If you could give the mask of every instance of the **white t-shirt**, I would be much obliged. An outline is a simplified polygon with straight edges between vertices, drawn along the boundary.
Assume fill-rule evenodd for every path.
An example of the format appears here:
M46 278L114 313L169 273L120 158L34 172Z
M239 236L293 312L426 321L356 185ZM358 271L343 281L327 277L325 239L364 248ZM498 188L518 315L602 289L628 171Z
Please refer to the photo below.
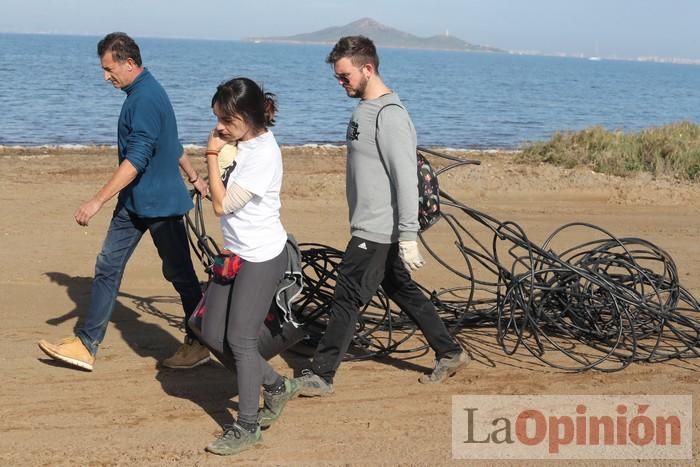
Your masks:
M283 168L281 152L272 132L268 131L256 138L238 143L238 153L236 157L236 166L228 180L228 185L234 183L254 194L253 198L240 209L230 214L225 215L220 218L225 247L247 261L254 262L263 262L274 258L282 252L287 239L287 234L280 220L279 211L281 206L280 193L283 175Z

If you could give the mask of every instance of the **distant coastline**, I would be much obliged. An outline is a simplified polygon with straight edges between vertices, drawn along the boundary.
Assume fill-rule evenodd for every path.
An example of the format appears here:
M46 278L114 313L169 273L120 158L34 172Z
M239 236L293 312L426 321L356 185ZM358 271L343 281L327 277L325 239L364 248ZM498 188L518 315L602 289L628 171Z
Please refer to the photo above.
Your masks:
M700 65L700 59L695 59L683 57L659 56L629 56L607 55L593 56L582 53L552 52L547 52L536 50L504 49L485 46L483 50L470 49L438 48L401 46L383 46L389 48L396 48L430 50L494 53L500 53L508 55L573 58L596 61L619 61L649 63L657 63L683 65ZM336 41L321 41L315 42L299 40L289 40L265 37L245 37L236 39L192 37L154 36L141 36L150 39L203 41L259 43L274 43L298 45L332 45ZM15 36L29 35L67 37L89 37L99 38L100 35L75 33L58 33L47 31L18 32L14 31L0 31L0 34Z
M700 65L700 59L694 59L678 57L644 56L634 57L624 57L615 55L611 56L591 56L581 53L572 54L570 53L550 53L539 51L517 50L507 50L506 52L511 55L534 56L586 59L592 61L623 61L636 62L659 63L683 65Z
M538 51L500 49L491 50L487 49L468 49L420 47L392 45L384 45L383 48L421 50L427 50L470 53L495 53L518 56L532 56L579 59L593 61L616 61L650 63L658 63L680 65L691 65L695 66L700 65L700 59L693 59L678 57L645 56L635 57L607 56L591 56L581 53L551 53ZM336 42L330 41L307 41L286 39L260 38L251 38L242 38L240 42L300 45L332 45Z
M290 36L254 37L247 37L240 39L245 42L266 43L332 45L341 37L351 35L364 35L371 38L378 47L391 48L487 53L587 59L593 61L611 60L677 64L690 65L700 65L700 59L692 59L676 57L644 56L639 57L599 56L592 56L581 53L550 53L532 50L503 49L485 45L474 44L450 35L448 31L441 35L436 35L428 37L421 37L391 27L380 23L372 18L362 18L351 23L341 26L335 26L311 32L298 34Z
M498 49L499 50L479 49L464 49L452 48L432 47L426 46L422 47L393 45L383 45L382 48L416 50L438 51L451 52L478 53L489 53L512 54L510 51ZM305 41L281 39L247 38L243 38L240 42L252 43L256 43L300 45L316 45L331 46L336 43L333 41Z
M326 45L333 45L340 37L356 35L363 35L371 38L378 47L393 48L456 51L494 53L506 53L505 50L489 46L470 43L452 35L447 31L443 34L426 37L421 37L382 24L371 18L363 18L342 26L335 26L308 33L303 33L290 36L256 37L243 38L245 42L263 43L311 44Z

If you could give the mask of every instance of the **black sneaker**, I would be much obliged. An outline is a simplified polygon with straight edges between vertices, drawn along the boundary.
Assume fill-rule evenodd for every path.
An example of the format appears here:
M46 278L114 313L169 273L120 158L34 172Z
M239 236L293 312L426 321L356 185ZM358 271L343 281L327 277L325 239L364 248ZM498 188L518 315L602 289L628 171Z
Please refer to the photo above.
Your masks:
M255 432L251 432L242 427L238 423L234 422L233 424L224 426L224 430L221 436L211 443L205 448L208 452L219 455L231 455L236 454L253 446L262 440L260 427L258 426Z
M419 378L420 382L425 384L440 383L452 376L459 370L467 365L471 361L466 351L462 351L450 357L444 357L436 361L435 367L431 373L423 375Z
M266 428L272 425L281 415L283 409L288 401L296 397L300 390L298 383L292 379L284 378L284 383L285 391L279 394L273 394L263 390L264 407L258 412L258 422L261 428Z

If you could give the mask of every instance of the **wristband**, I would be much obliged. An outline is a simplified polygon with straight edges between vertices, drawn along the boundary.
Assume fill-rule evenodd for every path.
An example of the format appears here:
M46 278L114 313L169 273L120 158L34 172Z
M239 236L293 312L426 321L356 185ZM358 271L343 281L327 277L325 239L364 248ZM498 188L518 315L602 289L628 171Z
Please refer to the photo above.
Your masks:
M206 150L205 154L206 156L213 155L217 156L219 155L219 151L211 150Z

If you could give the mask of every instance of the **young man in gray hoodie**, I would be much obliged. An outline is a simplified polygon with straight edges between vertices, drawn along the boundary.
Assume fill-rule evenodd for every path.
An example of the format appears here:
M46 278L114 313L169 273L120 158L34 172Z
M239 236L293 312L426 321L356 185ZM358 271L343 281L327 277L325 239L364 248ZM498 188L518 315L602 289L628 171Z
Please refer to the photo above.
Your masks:
M317 347L311 365L297 380L303 396L319 396L331 394L334 375L351 343L360 309L371 299L380 285L388 295L419 327L436 355L436 365L432 372L421 377L421 383L440 383L468 363L468 355L448 332L433 305L412 280L409 271L419 269L424 263L416 241L419 228L416 147L416 133L409 115L396 94L383 83L378 71L379 61L374 42L363 36L342 37L325 60L334 67L335 77L349 97L361 99L351 117L347 130L346 192L352 236L338 270L334 299L326 332Z

